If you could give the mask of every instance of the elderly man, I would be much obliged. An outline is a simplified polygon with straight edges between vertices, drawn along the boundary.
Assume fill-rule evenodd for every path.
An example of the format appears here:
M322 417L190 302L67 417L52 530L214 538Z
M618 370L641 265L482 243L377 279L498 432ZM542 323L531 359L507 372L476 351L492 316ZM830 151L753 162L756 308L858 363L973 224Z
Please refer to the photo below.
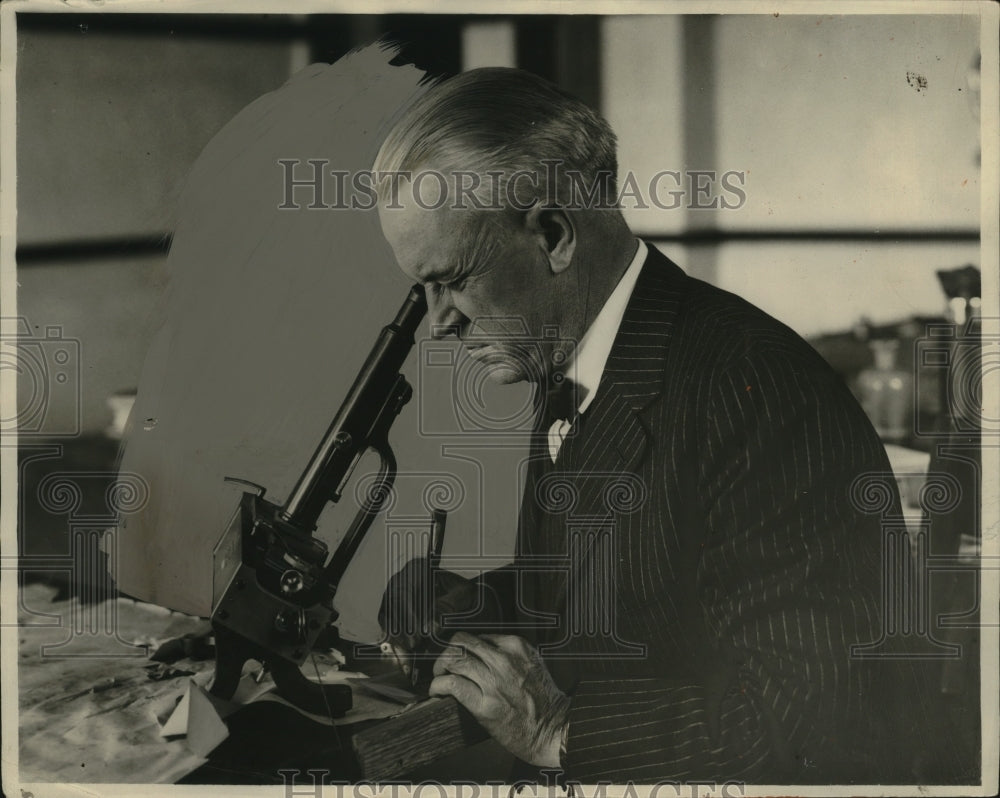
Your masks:
M469 709L496 740L527 764L559 768L578 781L749 780L765 783L911 780L895 745L907 725L881 684L903 681L905 666L852 659L850 647L880 638L881 521L851 504L851 485L860 474L891 471L878 437L841 380L796 333L734 295L697 281L631 233L615 203L616 139L608 124L590 108L540 78L514 69L473 70L433 87L404 111L377 155L381 226L403 272L425 286L433 333L457 335L499 382L530 380L538 384L538 415L512 567L484 575L478 601L500 634L459 631L435 663L431 693L451 695ZM418 629L430 627L398 574L388 586L381 617L391 640L408 648L418 641L385 619L411 618ZM436 599L448 610L476 605L477 584L439 573ZM572 493L573 526L560 488Z

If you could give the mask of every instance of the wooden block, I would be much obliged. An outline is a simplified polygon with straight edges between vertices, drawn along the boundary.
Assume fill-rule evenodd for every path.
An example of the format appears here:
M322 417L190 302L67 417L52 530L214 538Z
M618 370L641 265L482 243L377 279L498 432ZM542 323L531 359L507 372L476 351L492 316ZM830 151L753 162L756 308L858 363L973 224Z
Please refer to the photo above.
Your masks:
M452 697L432 697L412 707L398 716L388 719L355 734L352 741L363 780L375 782L397 779L420 766L486 739L489 735L467 710Z

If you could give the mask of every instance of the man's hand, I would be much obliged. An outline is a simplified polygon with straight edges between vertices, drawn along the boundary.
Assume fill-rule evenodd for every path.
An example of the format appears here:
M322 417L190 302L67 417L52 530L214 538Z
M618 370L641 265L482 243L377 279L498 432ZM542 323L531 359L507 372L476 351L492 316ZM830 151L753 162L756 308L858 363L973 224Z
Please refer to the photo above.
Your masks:
M531 764L542 767L559 767L562 730L566 722L570 700L554 683L536 649L521 637L512 635L484 635L480 637L458 632L434 664L434 678L430 686L430 695L452 695L475 716L492 737L516 756Z

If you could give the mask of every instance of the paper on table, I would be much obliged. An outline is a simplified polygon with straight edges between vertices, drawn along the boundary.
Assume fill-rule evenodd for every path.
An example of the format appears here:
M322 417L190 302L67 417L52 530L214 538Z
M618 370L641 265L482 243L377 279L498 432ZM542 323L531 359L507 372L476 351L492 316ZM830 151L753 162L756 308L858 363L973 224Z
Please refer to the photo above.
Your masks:
M214 699L202 688L191 682L188 693L189 703L186 744L193 753L200 756L206 756L229 736L229 731Z
M160 737L171 737L183 735L187 733L190 698L191 684L189 683L188 688L181 699L161 727L160 732Z
M202 757L206 756L228 736L229 732L223 718L236 709L239 705L230 704L212 696L194 681L189 679L186 693L160 730L160 737L185 736L187 747L195 754Z
M269 677L259 683L249 675L242 678L232 700L224 700L212 695L194 679L189 680L187 690L160 729L160 737L185 736L188 748L197 755L204 757L228 736L228 730L223 720L243 705L253 702L275 686Z

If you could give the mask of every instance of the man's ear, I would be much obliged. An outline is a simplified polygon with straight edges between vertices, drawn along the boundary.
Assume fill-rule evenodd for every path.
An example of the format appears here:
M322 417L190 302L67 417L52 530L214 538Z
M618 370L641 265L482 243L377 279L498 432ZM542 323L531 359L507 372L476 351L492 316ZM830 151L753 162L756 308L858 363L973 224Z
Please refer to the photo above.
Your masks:
M557 207L545 207L537 203L526 212L525 224L529 232L535 236L544 250L552 271L557 274L567 269L571 263L577 240L574 220L564 209Z

